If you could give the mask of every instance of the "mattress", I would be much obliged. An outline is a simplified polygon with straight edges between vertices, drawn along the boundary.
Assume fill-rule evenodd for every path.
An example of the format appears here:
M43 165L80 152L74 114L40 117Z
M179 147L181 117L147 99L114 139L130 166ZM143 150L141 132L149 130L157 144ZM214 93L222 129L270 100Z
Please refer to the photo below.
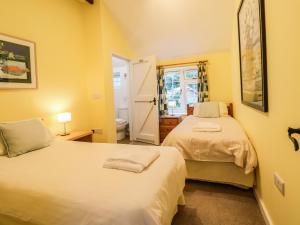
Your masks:
M187 174L187 179L205 181L217 183L228 184L241 188L246 189L253 187L255 180L255 174L256 173L252 172L246 175L244 172L243 168L241 168L232 163L222 162L208 162L194 161L186 160Z
M172 146L177 148L182 154L186 160L202 161L209 162L231 162L240 167L245 169L245 174L250 174L257 167L257 158L256 153L244 131L237 121L231 117L209 118L201 118L194 116L188 116L176 127L171 131L162 144L162 146ZM197 132L193 131L193 126L200 122L219 124L222 128L220 132Z
M0 224L53 225L129 225L137 224L142 225L170 225L178 204L184 204L183 193L186 172L184 159L176 149L169 147L152 147L161 151L161 156L147 169L139 174L119 170L105 169L102 166L105 159L115 152L120 150L124 145L76 142L68 141L57 141L52 145L44 149L28 153L14 158L0 157ZM138 146L145 150L150 146Z

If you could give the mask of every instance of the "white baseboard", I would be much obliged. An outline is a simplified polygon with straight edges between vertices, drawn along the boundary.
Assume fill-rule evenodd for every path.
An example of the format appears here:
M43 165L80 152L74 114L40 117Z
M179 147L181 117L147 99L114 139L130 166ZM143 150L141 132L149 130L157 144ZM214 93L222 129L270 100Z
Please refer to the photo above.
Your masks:
M266 224L267 225L274 225L274 224L266 207L264 203L257 192L256 189L252 189L254 190L254 194L259 206L261 212L263 217Z

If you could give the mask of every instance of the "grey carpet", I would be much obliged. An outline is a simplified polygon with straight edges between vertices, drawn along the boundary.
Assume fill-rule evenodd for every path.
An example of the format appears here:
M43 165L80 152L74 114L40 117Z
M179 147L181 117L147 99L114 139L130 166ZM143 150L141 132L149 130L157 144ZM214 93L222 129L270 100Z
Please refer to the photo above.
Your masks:
M179 207L178 212L174 218L172 225L265 225L263 218L261 214L256 200L253 194L252 190L243 190L232 186L226 185L209 183L205 182L187 181L184 193L187 205Z
M130 141L129 137L127 137L122 140L116 142L119 144L123 144L138 145L152 145L154 144L150 144L136 141Z

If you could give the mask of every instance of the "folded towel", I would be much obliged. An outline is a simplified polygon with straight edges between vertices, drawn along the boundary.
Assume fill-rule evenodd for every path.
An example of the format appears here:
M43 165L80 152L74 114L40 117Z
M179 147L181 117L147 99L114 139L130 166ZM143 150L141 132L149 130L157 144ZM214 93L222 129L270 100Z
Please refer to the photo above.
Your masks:
M130 148L128 149L124 149L117 152L106 160L103 166L104 168L117 169L124 170L132 172L140 173L141 172L160 156L160 152L156 150L148 149L145 150Z
M222 129L221 125L217 124L218 123L208 122L200 122L198 123L191 129L195 132L220 132Z
M129 163L130 162L117 161L106 161L103 165L104 168L113 169L115 169L127 171L138 173L140 173L146 168L139 164Z

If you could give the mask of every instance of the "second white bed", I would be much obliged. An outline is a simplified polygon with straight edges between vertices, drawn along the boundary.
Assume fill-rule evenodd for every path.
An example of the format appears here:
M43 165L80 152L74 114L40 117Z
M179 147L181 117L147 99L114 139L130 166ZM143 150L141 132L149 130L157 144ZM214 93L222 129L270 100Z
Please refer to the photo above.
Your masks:
M162 144L164 146L169 146L176 147L187 161L188 178L195 179L213 181L225 183L231 183L251 187L254 181L254 176L253 172L257 165L257 158L256 153L242 128L236 120L232 117L208 118L202 118L191 115L184 119L176 128L171 131ZM199 132L193 131L193 127L200 122L217 124L221 127L221 131L217 132ZM231 176L236 173L235 177Z

